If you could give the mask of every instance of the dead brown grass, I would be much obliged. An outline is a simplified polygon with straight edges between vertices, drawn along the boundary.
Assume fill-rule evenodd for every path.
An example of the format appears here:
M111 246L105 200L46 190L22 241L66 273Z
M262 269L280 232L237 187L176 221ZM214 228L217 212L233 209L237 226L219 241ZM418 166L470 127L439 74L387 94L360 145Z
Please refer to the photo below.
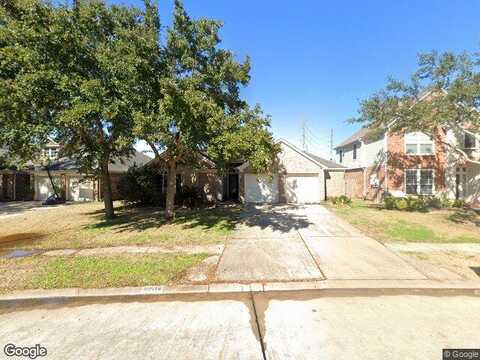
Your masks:
M236 207L196 210L179 210L174 223L166 223L161 209L155 208L129 209L118 209L118 215L116 219L109 221L105 221L103 215L103 203L92 203L72 204L46 210L31 210L20 214L0 218L0 251L7 249L47 249L86 248L125 245L160 245L164 246L209 244L224 242L227 236L232 230L240 209ZM117 207L122 206L118 202Z

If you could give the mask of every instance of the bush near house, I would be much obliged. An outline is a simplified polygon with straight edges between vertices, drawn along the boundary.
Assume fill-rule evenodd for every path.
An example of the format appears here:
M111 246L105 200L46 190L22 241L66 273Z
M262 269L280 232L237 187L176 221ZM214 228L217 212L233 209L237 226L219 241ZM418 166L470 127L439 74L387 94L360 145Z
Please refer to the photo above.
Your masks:
M342 196L334 197L330 197L331 204L343 206L346 205L350 205L352 202L351 198L347 197L349 196L341 195Z
M465 206L465 202L462 200L452 200L442 197L443 198L433 197L414 197L411 196L407 197L386 197L384 201L384 208L388 210L396 210L417 211L424 212L431 208L439 209L444 208L461 208Z
M146 165L147 166L139 167L134 166L129 169L127 173L122 176L119 182L119 192L122 199L129 204L136 204L144 206L153 205L164 206L165 198L162 192L162 187L163 177L154 167Z
M131 167L126 174L121 177L119 184L119 192L122 199L129 204L144 206L151 206L151 205L165 207L165 180L163 175L155 167L146 165L142 167ZM201 192L197 187L193 186L183 185L177 187L177 191L175 197L175 204L181 206L189 208L197 207L203 204L203 200Z

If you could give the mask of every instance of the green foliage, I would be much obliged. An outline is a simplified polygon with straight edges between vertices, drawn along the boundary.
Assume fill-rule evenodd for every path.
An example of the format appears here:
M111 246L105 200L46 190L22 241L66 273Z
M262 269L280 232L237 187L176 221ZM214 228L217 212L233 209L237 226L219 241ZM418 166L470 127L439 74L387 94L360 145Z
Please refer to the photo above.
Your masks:
M199 150L205 153L221 168L226 168L230 162L241 159L250 161L251 166L260 171L271 171L274 158L279 150L269 130L270 119L262 113L260 107L251 108L240 96L241 88L249 83L250 62L248 58L242 62L238 62L231 51L219 47L221 22L209 19L194 20L189 17L180 1L175 1L175 6L172 26L168 28L166 45L160 49L159 59L163 62L156 72L151 74L142 81L143 91L150 96L141 98L135 116L135 135L146 141L156 151L160 149L165 150L164 156L169 160L185 162L189 159L194 159Z
M457 54L446 52L441 54L434 52L418 55L418 69L411 77L409 82L399 81L391 79L385 88L361 102L360 113L359 117L352 120L363 124L373 130L383 131L387 126L392 132L411 131L422 131L455 151L461 157L468 161L475 161L468 157L456 143L442 140L438 132L439 128L450 129L459 137L463 136L467 123L470 133L480 133L480 73L480 53L466 53Z
M427 206L428 204L426 200L422 197L408 197L406 198L407 206L407 210L410 211L418 211L423 212L427 210Z
M183 185L180 190L175 197L175 201L178 205L186 207L191 208L197 207L202 204L203 201L201 192L199 188L195 186L191 186Z
M348 205L348 206L352 204L352 200L348 196L342 195L341 196L335 197L331 197L329 198L332 203L332 204L342 206Z
M150 255L134 256L122 255L106 257L105 256L63 257L54 258L41 268L38 274L31 279L27 287L36 288L56 288L89 287L101 288L106 287L139 286L164 284L174 279L191 267L196 265L206 258L207 254L180 255L176 254Z
M165 33L166 42L162 45L158 9L146 0L144 10L134 7L107 5L105 1L79 1L77 9L40 0L14 0L0 8L0 43L1 49L0 78L0 146L8 144L10 150L23 159L30 160L38 156L40 149L49 135L62 144L63 155L75 159L85 174L101 177L104 184L109 182L107 171L109 161L130 154L136 139L146 140L158 156L162 150L170 172L180 160L185 163L201 152L206 153L221 168L226 168L231 161L248 160L252 168L262 172L271 171L279 149L270 132L270 120L258 106L252 109L240 96L241 88L249 83L250 59L238 63L231 51L219 47L221 22L204 18L193 21L185 11L181 2L175 1L173 23ZM107 199L104 204L113 217L113 205ZM107 187L103 194L107 198Z
M429 208L441 209L442 208L453 208L451 207L461 208L465 206L465 200L452 200L445 197L434 197L430 196L422 197L410 197L412 196L404 198L398 197L386 197L384 201L384 208L390 210L401 210L416 211L425 212Z
M162 187L163 177L156 168L149 166L138 167L134 166L128 170L129 171L120 178L118 190L121 198L128 203L132 204L147 205L155 205L164 206L165 199L162 193Z
M409 197L405 198L397 197L386 197L384 201L384 205L385 209L392 210L396 210L419 211L423 212L427 210L427 202L422 198Z

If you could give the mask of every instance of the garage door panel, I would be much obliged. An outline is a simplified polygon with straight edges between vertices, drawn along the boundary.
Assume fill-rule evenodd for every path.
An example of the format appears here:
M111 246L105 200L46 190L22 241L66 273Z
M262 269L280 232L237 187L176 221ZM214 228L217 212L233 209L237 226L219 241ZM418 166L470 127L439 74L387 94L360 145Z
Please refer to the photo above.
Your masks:
M286 176L285 187L285 194L287 202L292 203L316 203L320 202L320 180L317 174L313 175L300 175L302 176L290 175Z
M250 174L245 174L245 198L246 202L257 203L274 203L278 202L278 176L276 175L272 177L262 175Z
M94 199L93 182L90 180L83 179L79 177L70 177L69 180L69 189L68 200L75 201L93 201Z
M50 178L47 176L36 176L36 186L35 199L37 200L44 201L50 196L54 194L53 188L51 184ZM56 186L61 186L61 179L58 177L52 177L54 183L58 185Z

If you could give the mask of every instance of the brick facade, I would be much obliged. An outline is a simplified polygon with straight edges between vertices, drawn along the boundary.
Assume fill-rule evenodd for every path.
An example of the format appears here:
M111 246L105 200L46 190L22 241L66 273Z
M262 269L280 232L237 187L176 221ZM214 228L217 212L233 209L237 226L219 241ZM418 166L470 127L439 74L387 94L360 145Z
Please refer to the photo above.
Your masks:
M443 192L445 189L446 152L447 152L444 144L440 141L445 138L445 132L440 128L434 140L434 155L407 155L405 152L405 134L401 133L389 134L387 141L388 145L387 147L388 191L392 192L405 192L405 169L430 169L434 171L435 187L435 192Z
M350 197L355 198L364 198L364 170L361 168L357 169L353 169L345 171L345 194Z

